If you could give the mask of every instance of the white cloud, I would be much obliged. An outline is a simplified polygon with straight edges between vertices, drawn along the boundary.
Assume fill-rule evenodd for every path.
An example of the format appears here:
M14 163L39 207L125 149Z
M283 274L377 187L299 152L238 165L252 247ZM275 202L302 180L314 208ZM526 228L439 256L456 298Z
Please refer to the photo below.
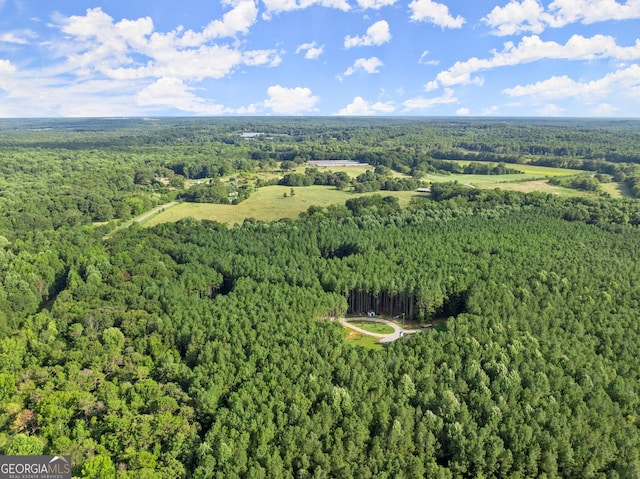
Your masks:
M362 46L370 46L374 45L378 46L388 42L391 38L388 21L382 20L375 23L368 28L365 35L361 36L346 36L344 42L344 47L347 48Z
M627 60L640 58L640 40L636 40L636 45L628 47L618 46L612 36L596 35L590 38L586 38L580 35L573 35L564 45L551 41L542 41L537 35L524 37L517 46L510 42L505 43L503 50L499 52L494 51L492 58L480 59L474 57L465 61L457 62L450 68L439 73L436 78L440 84L448 86L460 84L482 83L482 77L472 77L473 73L500 67L529 63L544 59L573 60L590 60L608 58Z
M37 38L37 34L33 31L26 29L18 30L6 32L0 34L0 42L8 43L21 44L23 45L28 44L34 39Z
M362 70L370 74L377 73L379 72L378 68L382 67L384 65L382 61L376 57L369 58L360 58L355 61L353 65L348 68L344 73L345 76L348 76L360 70Z
M542 107L536 110L536 113L542 116L560 116L564 112L563 108L555 104L550 103L545 105Z
M456 110L456 115L461 116L466 116L470 115L470 111L469 108L463 107Z
M615 116L615 115L618 110L617 108L608 103L602 103L589 110L589 114L596 116L611 117Z
M359 6L364 9L379 9L386 6L394 5L398 0L356 0Z
M448 6L431 0L414 0L409 4L409 8L411 11L411 20L416 21L425 21L434 24L443 28L461 28L465 21L465 19L461 16L453 17L449 12Z
M491 105L493 106L486 107L482 109L482 115L485 116L490 116L494 115L499 111L499 107L495 105Z
M230 36L234 36L238 33L247 34L251 26L255 24L257 19L258 9L253 0L241 0L228 12L224 14L222 20L214 20L203 30L203 35L206 39L210 39Z
M339 110L338 115L345 115L368 116L375 115L379 113L391 113L395 111L396 107L392 102L379 102L371 103L359 96L354 98L353 102L348 105L343 109Z
M317 46L316 42L306 43L302 44L296 49L296 53L300 53L301 51L305 51L305 58L310 60L317 59L323 52L324 46Z
M640 18L640 2L636 0L629 0L624 3L619 3L615 0L556 0L551 2L546 11L541 3L536 0L524 0L520 2L513 0L503 7L497 6L482 20L494 29L492 33L496 35L512 35L527 32L540 33L547 27L563 27L569 24L579 22L585 24L614 20L628 20Z
M497 6L482 20L494 29L492 33L500 36L517 34L523 32L542 33L552 16L545 13L542 5L536 0L524 0L520 2L513 0L503 7Z
M10 74L14 73L16 70L15 64L14 66L11 61L4 59L0 59L0 73L5 74Z
M282 59L276 50L252 50L243 52L242 57L242 63L246 65L253 66L258 66L263 65L271 67L275 67L281 63Z
M215 105L207 104L204 100L193 93L193 88L188 87L181 79L166 77L168 78L161 78L154 83L143 89L137 96L137 101L139 105L146 106L174 108L183 111L212 115L218 115L224 112L224 107L220 105Z
M425 60L429 53L429 51L424 51L420 57L419 61L418 62L419 64L430 65L438 65L440 62L437 60Z
M192 113L210 115L251 112L255 111L255 105L234 110L215 104L201 96L194 84L207 79L219 79L228 76L243 66L277 66L281 61L280 53L274 49L256 50L243 50L244 43L233 37L228 43L221 41L213 43L213 39L246 33L255 20L257 10L253 0L236 0L231 5L231 9L219 20L211 21L201 32L185 31L180 27L167 33L157 32L150 17L116 21L99 8L87 9L86 14L67 17L54 15L51 27L57 27L65 38L40 43L58 59L37 70L17 72L12 63L0 59L0 89L6 92L2 98L0 112L6 116L91 116L153 113L169 108Z
M439 88L438 82L434 80L432 81L430 81L425 84L424 88L426 92L433 91Z
M330 8L337 9L343 11L349 11L351 8L347 0L262 0L262 1L266 8L266 12L263 13L263 18L267 20L270 19L272 14L277 14L283 12L305 9L315 5Z
M553 26L564 26L570 23L579 22L586 24L612 20L619 20L636 19L640 18L640 2L637 0L628 0L624 3L619 3L614 0L555 0L549 4L549 10L553 12L555 21Z
M404 111L428 109L438 105L455 103L459 100L454 95L452 88L446 88L442 96L428 98L420 97L416 97L402 102L405 109Z
M222 78L230 74L240 65L261 65L274 66L279 64L281 59L275 50L262 50L242 51L236 46L207 44L211 39L218 36L230 35L245 31L256 17L245 14L256 5L251 1L242 0L220 20L212 22L199 34L190 30L183 33L180 29L165 34L155 32L152 20L148 17L135 20L122 20L116 23L99 8L89 9L85 16L75 16L60 19L62 32L70 36L74 42L68 44L66 53L68 70L80 77L89 77L94 74L101 74L107 77L120 79L173 77L185 80L199 81L205 78Z
M598 98L603 98L615 91L628 92L635 88L640 87L640 66L634 64L625 69L610 73L599 79L587 82L576 81L567 76L554 76L546 80L523 86L519 85L502 91L510 97L523 97L527 96L547 100L580 97L591 99Z
M271 109L274 113L295 115L316 110L315 106L320 99L312 95L312 91L308 88L299 87L293 88L288 88L278 85L268 87L267 93L270 98L264 101L264 106Z

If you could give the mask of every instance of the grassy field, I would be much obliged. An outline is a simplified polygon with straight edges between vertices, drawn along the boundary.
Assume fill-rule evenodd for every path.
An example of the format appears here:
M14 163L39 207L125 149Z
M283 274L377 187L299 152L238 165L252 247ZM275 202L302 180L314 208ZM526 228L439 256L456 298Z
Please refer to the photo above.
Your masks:
M291 187L275 185L257 189L248 199L237 205L182 203L152 216L143 222L144 226L153 226L160 223L177 221L186 217L213 220L230 225L241 223L248 218L265 221L272 221L284 218L296 218L313 205L324 207L334 204L343 204L349 199L363 195L340 190L327 186L294 187L295 196L289 196ZM504 175L464 175L460 174L444 175L427 174L423 180L434 182L458 181L459 183L480 188L501 188L524 192L543 191L566 196L584 195L584 192L549 185L544 178L555 176L576 174L581 172L574 170L526 165L509 165L524 171L524 174ZM354 177L374 167L368 166L316 167L320 170L342 171ZM414 192L395 192L381 191L369 194L393 195L398 198L401 206L405 207L413 197L425 196ZM256 172L245 176L251 185L259 178L265 179L283 176L281 172ZM613 196L622 196L622 192L613 186L607 186ZM293 171L303 173L307 166L303 165ZM450 160L468 164L468 161ZM395 176L405 176L396 172Z
M507 176L520 177L534 175L532 176L540 177L565 176L579 174L585 172L582 170L568 169L524 164L506 164L507 167L513 169L518 170L523 172L523 174L509 175L500 175L500 177ZM486 164L486 162L459 160L442 160L445 161L451 161L463 165L467 165L473 163L477 163ZM458 176L477 176L475 175L455 175Z
M383 347L381 343L378 342L378 339L370 336L364 335L360 333L344 327L345 340L350 344L363 347L369 349L380 349Z
M610 194L612 198L632 197L626 185L622 183L602 183L601 186L602 190Z
M489 187L502 187L514 189L504 185L505 183L524 182L529 182L555 176L565 176L578 174L584 172L580 170L576 170L528 165L507 165L507 166L524 172L520 174L494 175L480 175L458 174L445 175L431 174L426 175L424 179L434 182L438 182L457 181L462 184L470 185L480 187L487 185L492 185ZM469 161L449 160L462 164L469 164Z
M399 202L402 207L406 206L412 198L420 195L415 192L388 192L384 191L372 193L358 194L337 190L333 187L327 186L294 187L295 196L284 197L284 193L290 194L291 187L275 185L257 189L248 199L237 205L207 204L199 203L182 203L155 215L145 222L143 226L152 226L166 222L174 222L185 217L213 220L230 225L240 223L247 218L254 218L258 220L269 221L285 218L296 218L311 206L315 205L324 207L333 204L344 204L348 199L377 193L386 196L395 196L399 198Z
M573 189L550 185L546 179L521 182L503 183L487 183L477 186L480 188L489 189L498 188L507 190L523 192L527 193L536 191L561 195L562 196L580 196L593 195L590 193Z
M357 320L355 321L349 321L349 323L366 331L377 334L391 334L395 331L392 327L386 324L377 322L362 320Z

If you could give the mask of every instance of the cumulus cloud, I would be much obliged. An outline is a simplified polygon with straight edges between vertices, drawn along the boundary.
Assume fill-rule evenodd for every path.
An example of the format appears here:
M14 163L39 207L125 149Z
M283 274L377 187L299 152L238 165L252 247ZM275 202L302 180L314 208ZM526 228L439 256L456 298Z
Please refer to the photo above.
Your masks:
M256 20L257 8L254 0L236 0L223 3L230 8L222 17L209 23L200 31L185 30L181 27L169 32L157 32L150 17L115 20L99 8L88 9L84 15L64 16L55 13L49 26L58 29L65 37L49 42L42 42L59 60L39 69L36 76L27 70L19 73L11 62L0 59L0 91L5 91L0 110L4 116L40 116L44 113L53 116L93 116L131 114L132 110L146 114L169 108L191 113L213 115L228 113L240 114L255 111L255 105L238 109L229 109L202 97L197 83L209 79L219 79L229 76L242 67L275 66L281 62L280 52L272 49L247 50L237 36L247 33ZM20 43L20 38L27 40L36 35L25 31L14 31L3 35L3 40ZM37 111L28 110L30 104L37 105Z
M97 73L112 78L122 79L157 78L172 77L184 80L199 81L205 78L222 78L230 74L240 65L257 65L276 66L282 61L276 50L258 50L242 51L235 45L209 45L210 39L244 32L255 20L255 15L246 13L256 6L252 1L242 0L221 19L213 21L201 32L175 30L168 33L155 33L153 22L149 17L116 22L99 8L89 9L86 15L59 19L61 31L71 37L73 42L66 52L68 69L82 78Z
M619 3L615 0L555 0L549 4L549 10L553 13L555 24L551 26L564 26L570 23L579 22L587 24L611 20L619 20L636 19L640 18L640 3L636 0L628 0L623 3Z
M456 110L456 115L461 116L466 116L470 115L470 111L469 108L463 107Z
M318 47L315 41L314 42L306 43L302 44L296 49L296 53L305 52L305 58L311 60L316 59L323 53L324 45Z
M431 0L414 0L408 5L411 12L410 18L414 21L425 21L444 28L461 28L466 20L461 16L454 17L450 14L448 6Z
M221 20L212 20L202 32L203 39L209 40L209 39L232 36L238 33L247 34L251 26L255 25L257 18L258 8L253 0L241 0L228 12L224 14Z
M15 64L14 66L11 61L4 59L0 59L0 73L5 74L9 74L14 73L16 70Z
M516 0L512 0L503 7L497 6L482 20L493 29L492 33L500 36L517 34L525 32L540 33L547 27L563 27L569 24L579 22L585 24L614 20L628 20L640 18L640 2L636 0L629 0L624 3L619 3L615 0L556 0L551 2L546 10L541 3L536 0L524 0L520 2Z
M434 106L455 103L459 100L454 95L453 89L449 88L446 88L442 96L428 98L420 97L416 97L402 102L405 109L404 111L421 110L433 108Z
M220 105L207 104L204 100L193 93L193 89L177 78L166 77L168 78L161 78L145 88L137 95L137 101L139 105L156 107L160 106L172 108L184 111L210 115L218 115L224 112L224 107Z
M425 84L424 88L427 92L436 90L439 86L437 81L433 80L434 81L430 81Z
M526 85L521 85L503 90L505 94L511 97L532 97L547 100L559 99L575 97L598 98L606 97L610 92L619 91L623 92L630 91L634 88L640 87L640 66L634 64L627 68L610 73L599 79L587 82L576 81L567 76L554 76L546 80Z
M351 8L347 0L262 0L267 12L263 13L263 18L269 20L273 14L304 9L314 6L319 6L336 9L343 11L349 11Z
M359 96L354 98L353 102L348 105L343 109L339 110L338 115L361 116L371 116L380 113L392 113L396 108L392 102L376 102L372 103Z
M379 71L378 69L384 65L382 61L376 57L372 57L370 58L360 58L355 61L353 65L348 68L344 73L345 76L349 76L358 71L362 70L369 74L378 73Z
M274 113L294 115L312 111L316 111L315 105L319 102L319 98L312 95L312 91L308 88L298 87L292 88L288 88L278 85L268 87L267 93L269 98L263 102L265 107L271 109Z
M513 0L503 7L497 6L482 20L494 29L492 33L500 36L517 34L523 32L541 33L545 28L551 19L550 15L544 12L543 6L536 0L525 0L521 2Z
M346 36L344 42L344 47L349 48L363 46L378 46L388 42L391 38L388 21L382 20L375 23L368 28L365 35L361 36Z
M461 84L482 84L482 77L471 77L474 73L495 68L534 62L544 59L573 60L590 60L608 58L627 60L640 58L640 40L636 40L635 45L628 47L618 46L612 36L596 35L590 38L586 38L580 35L573 35L564 45L553 41L542 41L537 35L523 38L517 46L510 42L505 43L504 48L501 52L494 51L492 58L480 59L474 57L468 60L457 62L450 68L439 73L436 78L439 83L446 86Z
M397 0L356 0L359 6L364 9L378 9L395 4Z

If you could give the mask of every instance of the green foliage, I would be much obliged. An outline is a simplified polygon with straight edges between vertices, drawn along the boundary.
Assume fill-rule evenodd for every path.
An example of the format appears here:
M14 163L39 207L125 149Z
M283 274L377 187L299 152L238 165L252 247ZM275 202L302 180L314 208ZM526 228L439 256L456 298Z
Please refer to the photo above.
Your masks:
M350 199L345 206L310 207L300 220L252 221L230 228L211 221L184 220L147 229L132 226L105 240L89 223L81 201L91 189L115 209L142 210L162 199L164 185L134 183L136 172L152 171L157 176L204 174L207 164L217 172L312 157L348 158L370 156L376 181L390 173L385 167L426 167L427 148L451 149L490 155L583 155L586 163L607 146L617 160L633 160L636 131L626 124L577 131L562 123L486 122L481 130L474 122L396 121L319 119L310 127L292 118L266 123L254 119L197 121L185 119L142 125L142 119L115 125L104 120L87 120L83 134L68 129L40 134L7 128L0 133L7 175L17 186L3 184L1 200L9 214L2 221L0 248L0 445L1 454L71 454L76 475L84 477L634 477L640 465L639 379L640 332L637 319L640 297L640 208L637 201L597 197L565 199L551 195L480 190L453 183L433 185L431 198L417 198L403 211L396 198L377 195ZM374 350L349 344L340 325L329 320L366 301L414 311L416 317L448 318L445 325ZM237 132L262 130L267 123L273 136L244 140ZM42 150L38 164L30 158L37 140ZM41 126L40 119L2 125ZM79 124L61 119L65 128ZM64 189L68 199L56 199Z
M549 180L549 184L585 191L596 192L600 190L600 181L595 176L587 175L578 175L580 176L562 177L554 177Z

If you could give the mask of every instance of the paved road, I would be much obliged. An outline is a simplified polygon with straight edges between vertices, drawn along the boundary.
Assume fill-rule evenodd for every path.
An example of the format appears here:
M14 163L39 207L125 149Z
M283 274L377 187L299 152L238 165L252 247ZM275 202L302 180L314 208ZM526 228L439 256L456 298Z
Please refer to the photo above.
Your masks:
M386 344L396 340L408 334L412 334L414 331L404 329L397 325L397 324L385 319L368 317L355 317L348 320L345 318L340 318L339 320L342 325L353 330L365 335L378 338L380 339L380 343ZM349 321L366 321L383 323L393 328L395 332L388 334L381 334L369 332L350 323Z

